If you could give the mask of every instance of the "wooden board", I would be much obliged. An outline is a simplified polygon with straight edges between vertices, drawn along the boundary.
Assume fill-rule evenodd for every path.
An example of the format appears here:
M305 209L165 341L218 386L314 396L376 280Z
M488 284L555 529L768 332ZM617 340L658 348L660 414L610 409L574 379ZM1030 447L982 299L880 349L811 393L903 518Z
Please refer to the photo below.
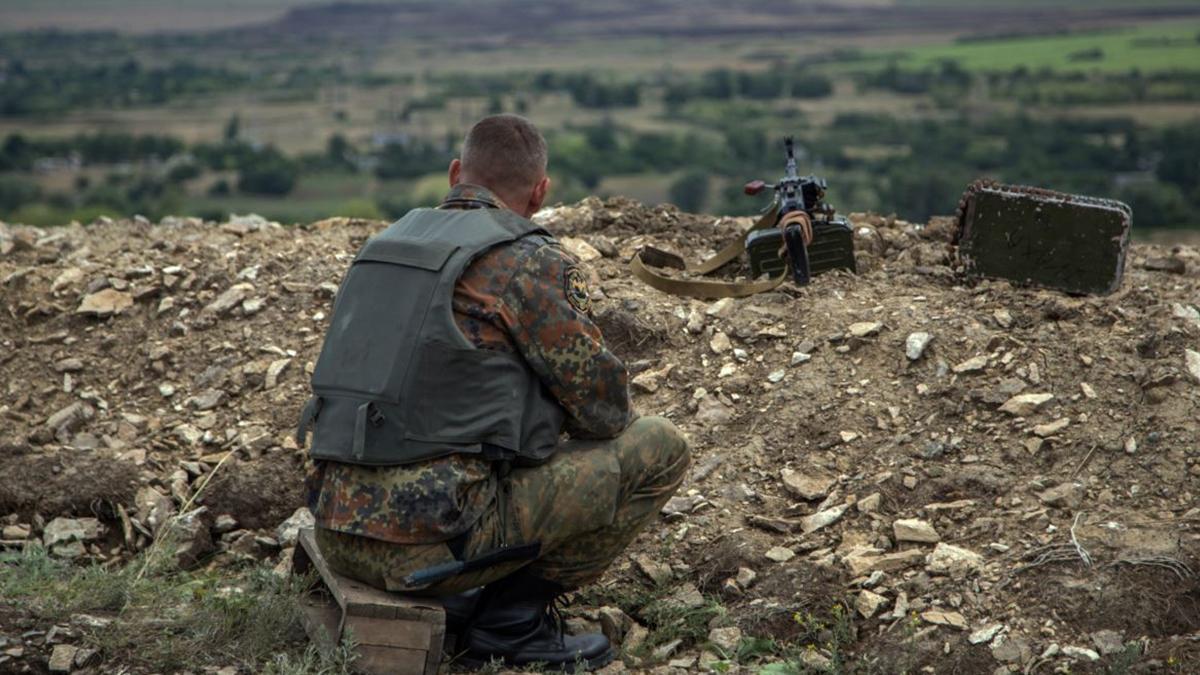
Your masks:
M310 565L317 570L328 593L314 592L305 599L302 616L307 635L322 649L333 648L348 632L357 645L356 671L370 674L390 674L435 675L440 664L445 633L445 613L438 600L391 593L342 576L332 570L317 547L313 530L301 530L295 568L302 572Z

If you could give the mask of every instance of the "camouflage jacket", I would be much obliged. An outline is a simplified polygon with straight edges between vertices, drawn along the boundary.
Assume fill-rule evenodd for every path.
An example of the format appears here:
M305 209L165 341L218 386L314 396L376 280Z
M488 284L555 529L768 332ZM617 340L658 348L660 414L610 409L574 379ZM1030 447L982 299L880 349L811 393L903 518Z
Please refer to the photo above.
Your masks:
M566 431L578 438L611 438L626 428L632 419L626 368L605 346L600 331L591 319L591 306L584 277L576 261L549 236L535 235L487 251L468 267L456 284L453 306L457 327L477 348L519 353L567 412ZM490 462L474 456L453 455L415 464L391 467L370 467L318 460L306 480L310 506L320 527L400 544L428 543L453 538L471 526L494 499L496 484ZM479 186L461 184L450 191L440 208L506 208L496 196Z

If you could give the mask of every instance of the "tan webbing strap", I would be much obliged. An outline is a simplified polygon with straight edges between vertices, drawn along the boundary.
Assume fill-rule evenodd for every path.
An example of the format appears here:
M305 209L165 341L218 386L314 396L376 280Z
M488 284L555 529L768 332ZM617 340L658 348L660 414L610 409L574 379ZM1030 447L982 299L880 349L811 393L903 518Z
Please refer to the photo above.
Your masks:
M643 251L636 252L630 262L630 271L638 278L652 287L666 293L679 296L704 298L745 297L777 288L788 276L791 269L785 268L781 274L765 280L752 282L729 282L709 280L679 279L656 273L645 262L686 270L690 274L707 275L735 259L744 252L746 240L751 232L775 226L777 205L773 204L771 208L761 216L755 224L713 256L696 266L680 265L682 258L656 249L647 250L647 261L643 261Z
M786 268L777 276L765 280L752 282L729 282L709 280L685 279L677 279L656 273L642 263L639 253L630 261L630 271L638 278L652 287L663 292L678 296L701 298L745 297L777 288L788 277L790 270Z

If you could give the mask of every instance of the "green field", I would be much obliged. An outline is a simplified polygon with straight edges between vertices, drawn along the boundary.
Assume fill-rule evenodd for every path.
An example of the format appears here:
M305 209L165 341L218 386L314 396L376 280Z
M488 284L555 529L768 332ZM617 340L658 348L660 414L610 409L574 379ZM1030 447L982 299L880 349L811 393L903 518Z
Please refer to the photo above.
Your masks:
M951 60L970 70L983 71L1008 71L1021 66L1032 70L1049 69L1061 72L1126 72L1136 68L1144 73L1179 70L1200 71L1200 21L1188 21L1161 23L1089 33L1045 37L1013 38L933 45L907 50L901 62L906 65L925 67Z

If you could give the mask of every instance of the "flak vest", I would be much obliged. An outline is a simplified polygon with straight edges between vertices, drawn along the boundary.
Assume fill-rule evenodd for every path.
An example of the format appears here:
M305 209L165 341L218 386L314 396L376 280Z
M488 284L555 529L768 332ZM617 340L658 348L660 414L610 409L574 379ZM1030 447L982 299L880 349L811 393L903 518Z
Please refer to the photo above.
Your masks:
M313 430L311 458L355 464L380 466L408 464L454 453L480 454L491 460L544 460L554 452L566 413L519 354L477 349L457 328L452 309L454 289L466 266L490 248L535 234L551 239L546 231L507 209L444 210L427 208L414 210L368 241L356 256L339 289L326 337L312 375L313 395L303 410L296 438L303 448L310 426Z

